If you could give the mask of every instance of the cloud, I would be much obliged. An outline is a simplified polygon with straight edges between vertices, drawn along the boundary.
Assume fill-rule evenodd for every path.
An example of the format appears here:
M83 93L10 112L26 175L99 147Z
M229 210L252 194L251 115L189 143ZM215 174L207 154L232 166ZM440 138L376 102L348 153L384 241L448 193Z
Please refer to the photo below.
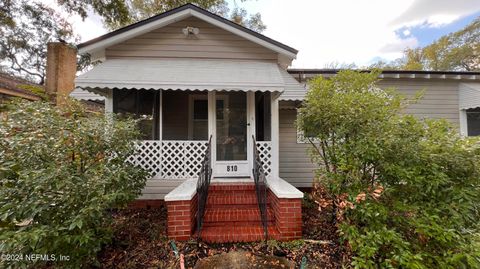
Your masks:
M400 57L406 47L418 47L418 38L411 34L419 31L411 31L413 27L437 27L451 22L480 10L479 0L334 0L259 0L240 2L250 13L260 12L267 27L265 35L300 50L297 59L293 63L293 67L304 68L321 68L330 63L354 63L360 66L370 64L373 59L393 60ZM83 42L108 32L103 26L100 17L94 14L90 14L85 21L75 15L71 19L75 29L81 36ZM41 0L54 3L56 0Z
M439 27L452 22L460 18L474 13L480 11L480 0L417 0L412 3L407 10L394 19L391 23L391 25L398 26L403 26L407 25L411 26L416 25L426 24L431 27Z
M406 48L414 48L418 46L418 42L417 38L413 37L409 37L409 38L402 39L400 38L394 42L390 43L387 44L380 49L380 52L385 53L399 53L397 52L402 51Z

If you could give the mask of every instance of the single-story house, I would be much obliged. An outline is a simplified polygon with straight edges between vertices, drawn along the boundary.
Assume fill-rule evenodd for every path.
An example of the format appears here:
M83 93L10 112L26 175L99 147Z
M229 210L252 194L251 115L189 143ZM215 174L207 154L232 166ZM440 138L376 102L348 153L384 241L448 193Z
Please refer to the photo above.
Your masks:
M307 90L306 81L313 76L333 76L338 70L287 69L295 58L298 51L286 45L190 4L169 11L112 32L78 45L79 53L89 53L94 61L99 60L100 64L75 79L76 95L85 91L104 97L106 113L132 113L144 117L140 125L144 140L138 142L139 153L130 160L148 171L152 174L139 200L147 204L164 199L168 209L168 234L172 239L183 240L196 235L209 242L247 241L260 240L266 237L287 240L300 238L302 234L301 205L303 194L299 189L311 187L314 168L306 151L308 146L295 126L296 110L301 104ZM408 96L425 89L425 97L418 103L404 111L422 117L446 118L456 125L464 135L478 135L480 130L480 73L459 72L385 71L381 75L380 87L395 87Z

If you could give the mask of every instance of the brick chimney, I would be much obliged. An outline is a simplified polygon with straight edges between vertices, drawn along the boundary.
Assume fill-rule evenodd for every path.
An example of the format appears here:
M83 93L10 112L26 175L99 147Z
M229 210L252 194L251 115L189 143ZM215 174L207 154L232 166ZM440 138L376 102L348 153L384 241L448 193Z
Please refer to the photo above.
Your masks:
M65 99L73 90L75 86L74 81L76 72L77 54L77 50L74 48L63 42L49 42L47 45L47 56L46 79L45 88L47 93L57 105L62 105Z

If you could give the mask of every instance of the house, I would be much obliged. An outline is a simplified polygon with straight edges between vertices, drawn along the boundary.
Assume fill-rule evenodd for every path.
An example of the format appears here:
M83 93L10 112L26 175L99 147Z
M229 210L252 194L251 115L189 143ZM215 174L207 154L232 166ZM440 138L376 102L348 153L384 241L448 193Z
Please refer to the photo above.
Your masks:
M301 104L307 90L304 82L316 75L333 76L338 70L287 69L298 53L295 49L190 4L172 10L112 32L78 45L79 53L89 53L93 60L103 62L75 79L76 91L84 90L104 97L106 113L129 113L137 115L142 119L139 125L144 139L138 142L138 153L129 160L150 172L151 176L139 200L146 205L153 204L162 199L166 202L168 211L168 234L171 239L184 240L196 235L209 242L252 241L267 237L282 240L300 239L302 230L301 205L303 194L299 189L311 187L314 168L306 152L307 146L295 126L296 110ZM467 135L476 135L479 129L478 110L480 103L480 73L462 72L429 72L385 71L382 75L381 87L394 86L409 95L421 89L426 89L425 99L405 111L423 117L437 117L449 119Z
M40 95L34 93L29 89L42 87L30 81L20 78L1 72L0 73L0 103L1 103L12 98L22 98L28 100L34 101L42 99Z

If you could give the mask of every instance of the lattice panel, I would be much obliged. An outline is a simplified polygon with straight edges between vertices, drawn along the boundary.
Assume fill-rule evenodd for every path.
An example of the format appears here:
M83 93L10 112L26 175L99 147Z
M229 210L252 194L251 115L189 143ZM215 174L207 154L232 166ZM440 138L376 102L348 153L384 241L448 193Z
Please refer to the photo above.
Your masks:
M167 179L177 179L196 178L200 170L202 160L207 148L208 141L162 141L161 168L161 177Z
M256 142L257 150L258 148L260 158L262 162L265 175L269 175L271 172L272 161L271 160L272 154L271 156L272 149L271 142L269 141L258 141Z
M129 160L132 163L141 167L149 172L153 178L161 172L160 163L161 165L160 158L161 145L160 141L152 140L144 140L136 142L136 148L137 154L130 157Z

